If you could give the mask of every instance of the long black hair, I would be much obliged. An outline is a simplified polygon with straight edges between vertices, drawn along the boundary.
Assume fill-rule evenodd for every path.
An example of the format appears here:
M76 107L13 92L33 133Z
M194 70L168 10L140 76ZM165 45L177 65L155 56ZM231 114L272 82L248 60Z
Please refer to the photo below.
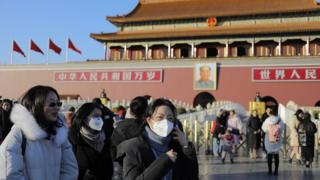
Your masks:
M20 99L21 104L29 111L31 112L39 126L49 134L48 138L51 134L54 135L56 134L56 129L57 127L61 127L63 122L58 121L52 122L47 120L45 116L44 109L44 108L48 94L51 92L55 93L59 101L60 99L58 92L53 88L49 86L46 86L38 85L29 89Z

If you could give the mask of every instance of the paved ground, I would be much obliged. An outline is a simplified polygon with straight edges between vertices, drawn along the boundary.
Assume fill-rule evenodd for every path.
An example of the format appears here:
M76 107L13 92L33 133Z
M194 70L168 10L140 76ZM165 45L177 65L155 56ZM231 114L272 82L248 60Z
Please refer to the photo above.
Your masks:
M270 175L267 172L267 165L266 160L259 159L257 160L252 160L248 158L236 158L235 163L231 165L228 159L225 164L221 163L220 159L209 156L202 155L198 157L199 163L199 171L201 180L270 180L274 179L285 180L307 180L320 179L320 163L314 163L312 168L308 169L304 167L298 165L294 163L289 165L287 162L283 161L280 162L279 172L278 176Z

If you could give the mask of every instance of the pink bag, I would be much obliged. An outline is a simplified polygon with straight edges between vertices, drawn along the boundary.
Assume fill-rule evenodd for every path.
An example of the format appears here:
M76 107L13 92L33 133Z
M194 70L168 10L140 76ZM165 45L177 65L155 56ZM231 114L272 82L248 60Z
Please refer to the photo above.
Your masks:
M279 121L277 123L269 125L268 134L270 144L271 143L276 143L280 141L281 134L280 125L280 118Z

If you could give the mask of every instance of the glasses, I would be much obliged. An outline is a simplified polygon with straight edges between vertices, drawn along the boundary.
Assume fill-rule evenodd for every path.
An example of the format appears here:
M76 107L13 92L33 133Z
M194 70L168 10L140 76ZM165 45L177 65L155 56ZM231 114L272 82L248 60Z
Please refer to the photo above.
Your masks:
M47 106L54 108L52 107L57 107L55 106L60 107L62 106L62 102L58 101L59 102L52 102Z

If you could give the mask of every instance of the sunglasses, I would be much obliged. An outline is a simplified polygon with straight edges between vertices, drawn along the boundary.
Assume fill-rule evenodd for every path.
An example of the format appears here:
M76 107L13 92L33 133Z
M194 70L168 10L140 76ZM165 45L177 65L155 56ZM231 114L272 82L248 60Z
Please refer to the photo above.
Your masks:
M57 107L55 106L60 107L62 106L62 102L58 101L59 102L52 102L47 106L54 108L52 107Z

